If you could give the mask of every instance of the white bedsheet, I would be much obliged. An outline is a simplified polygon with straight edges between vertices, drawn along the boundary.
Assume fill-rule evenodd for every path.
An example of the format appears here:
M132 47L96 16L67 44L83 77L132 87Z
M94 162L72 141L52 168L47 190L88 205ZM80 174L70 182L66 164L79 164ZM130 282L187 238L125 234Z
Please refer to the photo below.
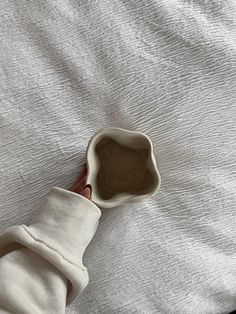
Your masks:
M141 203L104 211L98 231L87 251L84 260L90 274L90 283L82 295L68 308L67 313L92 314L159 314L205 314L228 313L236 307L236 1L232 0L177 0L121 1L50 0L42 1L18 0L1 0L0 5L0 181L0 225L2 229L15 224L28 223L51 186L69 187L76 177L83 162L87 142L97 129L108 126L122 127L147 133L153 141L159 169L162 177L162 187L157 195Z

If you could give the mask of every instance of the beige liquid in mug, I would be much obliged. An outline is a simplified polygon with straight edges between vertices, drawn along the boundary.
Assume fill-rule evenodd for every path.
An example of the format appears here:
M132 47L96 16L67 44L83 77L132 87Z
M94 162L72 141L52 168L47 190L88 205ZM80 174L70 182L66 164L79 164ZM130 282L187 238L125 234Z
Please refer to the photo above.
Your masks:
M100 162L100 166L96 180L97 188L101 198L106 200L111 199L114 195L122 193L137 194L137 195L146 191L150 190L154 182L153 175L147 167L146 162L149 152L149 150L145 148L141 149L136 149L121 145L113 139L109 137L105 137L96 145L96 153Z

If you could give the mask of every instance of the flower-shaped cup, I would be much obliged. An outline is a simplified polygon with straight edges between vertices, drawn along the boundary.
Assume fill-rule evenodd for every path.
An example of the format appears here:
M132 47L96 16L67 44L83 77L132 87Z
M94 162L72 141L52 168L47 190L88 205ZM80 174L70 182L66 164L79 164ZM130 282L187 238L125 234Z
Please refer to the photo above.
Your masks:
M149 196L153 195L160 186L161 180L157 167L152 143L148 136L140 132L133 131L117 128L103 128L92 137L88 145L86 153L88 172L86 184L92 184L92 195L91 200L99 206L105 208L109 208L121 205L123 203L140 201Z

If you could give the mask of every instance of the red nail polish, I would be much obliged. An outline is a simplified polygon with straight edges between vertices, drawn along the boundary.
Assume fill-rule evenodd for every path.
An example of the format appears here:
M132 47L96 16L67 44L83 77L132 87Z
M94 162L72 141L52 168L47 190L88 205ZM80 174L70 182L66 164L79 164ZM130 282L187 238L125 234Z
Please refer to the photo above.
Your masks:
M83 189L84 192L85 188L89 188L92 193L92 186L89 184L85 185L85 187Z

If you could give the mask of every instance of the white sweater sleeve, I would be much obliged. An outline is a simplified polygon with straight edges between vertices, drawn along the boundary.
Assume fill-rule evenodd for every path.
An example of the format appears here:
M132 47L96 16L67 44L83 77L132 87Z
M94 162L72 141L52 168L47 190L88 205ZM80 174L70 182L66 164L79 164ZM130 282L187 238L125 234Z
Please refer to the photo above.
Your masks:
M101 213L97 206L85 198L72 192L57 188L52 188L50 191L46 200L29 226L24 225L11 227L0 234L0 313L35 314L60 314L65 312L65 306L69 304L86 286L88 282L88 275L87 270L83 265L82 260L83 254L94 234L96 230Z

